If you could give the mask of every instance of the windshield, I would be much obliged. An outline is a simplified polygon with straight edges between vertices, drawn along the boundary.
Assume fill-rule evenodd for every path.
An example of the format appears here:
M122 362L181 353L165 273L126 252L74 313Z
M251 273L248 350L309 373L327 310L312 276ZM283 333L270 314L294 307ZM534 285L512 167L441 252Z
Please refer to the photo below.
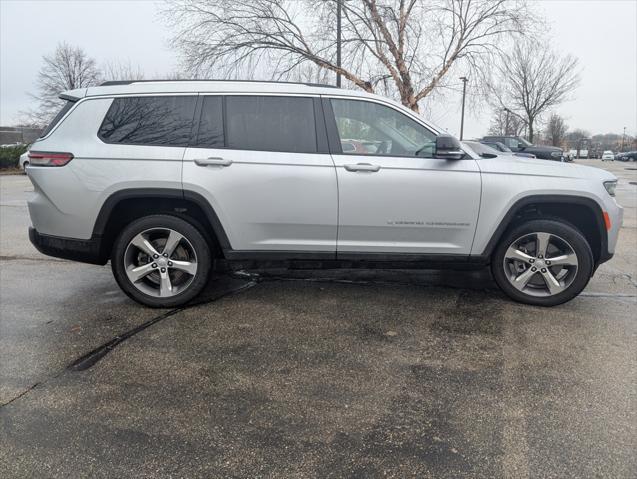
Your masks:
M528 141L521 137L518 137L519 142L526 147L531 146L533 146L532 143L528 142Z
M489 146L479 142L475 141L463 141L462 143L468 146L479 155L487 154L490 155L497 155L501 153L493 148Z

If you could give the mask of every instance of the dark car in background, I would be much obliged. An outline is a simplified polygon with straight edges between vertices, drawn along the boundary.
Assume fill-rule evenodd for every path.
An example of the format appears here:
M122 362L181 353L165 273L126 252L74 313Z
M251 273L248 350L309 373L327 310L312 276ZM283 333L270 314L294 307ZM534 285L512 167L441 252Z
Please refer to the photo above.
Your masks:
M628 151L630 152L625 152L617 153L615 156L615 160L627 162L628 161L637 161L637 151Z
M508 147L504 143L481 140L480 143L484 144L500 152L511 154L522 157L533 158L537 156L531 153L519 152L514 152Z
M534 145L526 140L518 136L486 136L480 141L487 143L499 142L505 145L515 153L529 153L535 155L537 158L555 161L564 161L564 154L561 148L550 146L544 146Z

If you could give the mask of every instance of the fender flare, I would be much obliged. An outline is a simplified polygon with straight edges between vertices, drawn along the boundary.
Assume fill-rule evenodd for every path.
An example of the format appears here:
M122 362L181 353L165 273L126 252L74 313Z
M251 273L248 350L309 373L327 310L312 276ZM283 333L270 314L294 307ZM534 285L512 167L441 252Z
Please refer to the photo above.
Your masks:
M599 262L602 262L609 258L608 247L608 237L603 218L602 207L594 200L587 197L568 195L531 195L522 198L515 202L509 209L490 238L482 254L483 256L490 257L495 249L501 238L510 225L517 214L527 206L533 204L559 203L566 204L575 204L584 206L592 211L600 238Z
M193 191L167 188L133 188L118 191L109 196L103 204L97 216L93 230L93 238L105 236L106 231L106 227L113 211L122 200L152 198L172 199L185 201L189 201L195 204L201 209L208 220L219 243L223 250L231 249L230 243L224 228L213 208L203 196Z

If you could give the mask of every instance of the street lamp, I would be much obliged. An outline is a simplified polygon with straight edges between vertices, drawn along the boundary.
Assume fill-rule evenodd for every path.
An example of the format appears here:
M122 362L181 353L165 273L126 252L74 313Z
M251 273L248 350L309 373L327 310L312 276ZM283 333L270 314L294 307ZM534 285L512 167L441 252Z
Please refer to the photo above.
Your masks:
M464 119L465 107L466 85L468 78L464 76L459 78L463 83L462 107L461 117L460 138L461 141L463 139Z

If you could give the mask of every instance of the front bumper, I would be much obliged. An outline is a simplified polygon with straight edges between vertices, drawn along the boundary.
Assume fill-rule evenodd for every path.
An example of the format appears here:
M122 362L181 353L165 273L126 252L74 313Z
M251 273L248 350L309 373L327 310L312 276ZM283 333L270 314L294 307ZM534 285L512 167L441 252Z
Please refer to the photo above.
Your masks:
M29 227L29 239L38 251L46 255L66 259L93 264L104 265L108 261L108 257L103 253L101 238L96 237L86 240L53 236L38 233L33 227Z

